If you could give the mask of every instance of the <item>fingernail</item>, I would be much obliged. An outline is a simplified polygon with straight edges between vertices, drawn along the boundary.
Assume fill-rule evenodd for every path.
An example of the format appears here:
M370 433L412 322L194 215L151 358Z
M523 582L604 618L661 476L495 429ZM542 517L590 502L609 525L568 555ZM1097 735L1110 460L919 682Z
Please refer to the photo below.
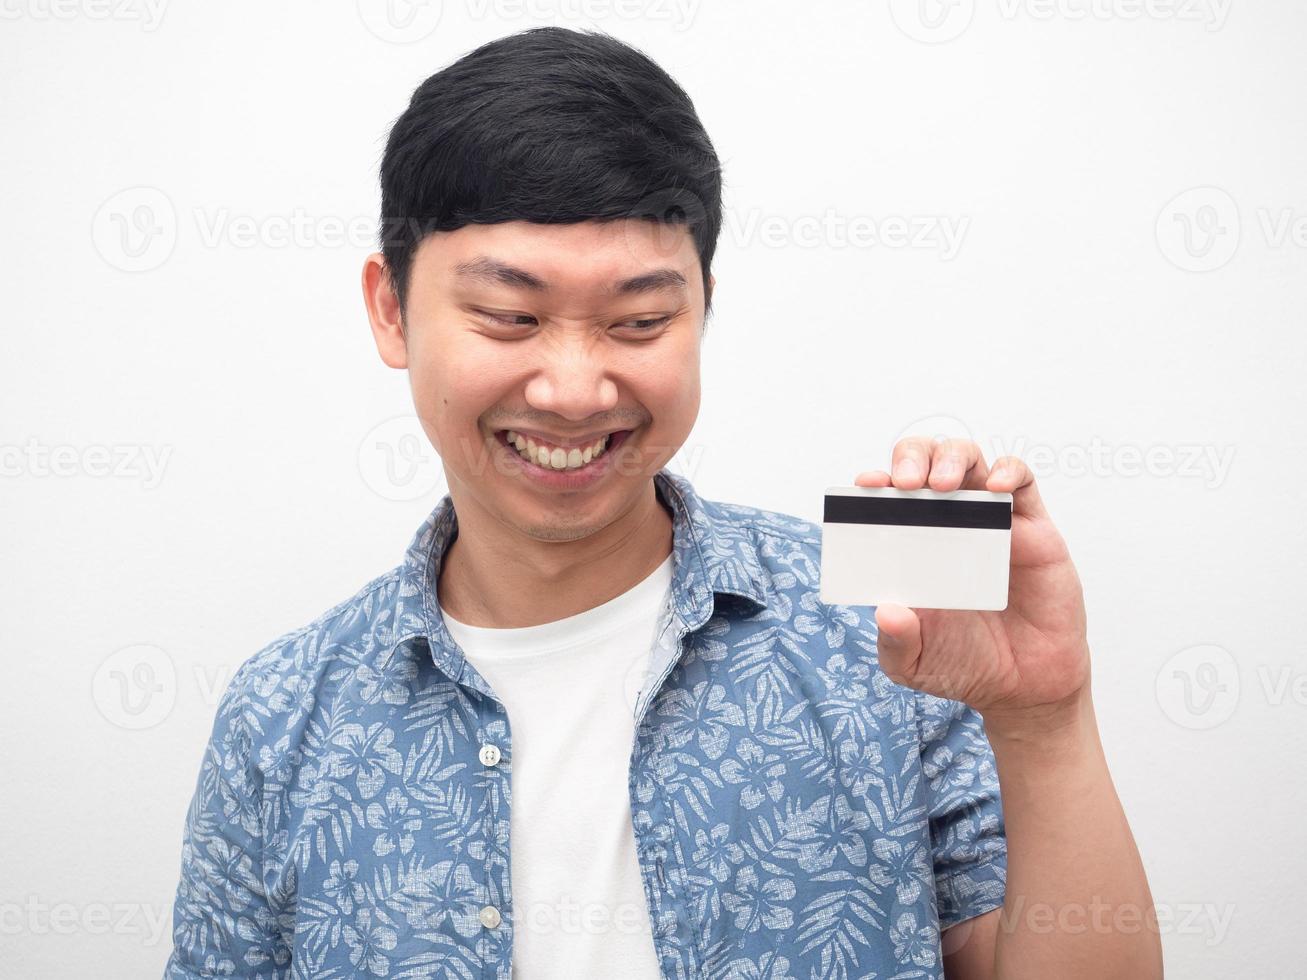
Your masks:
M917 464L913 460L905 458L899 461L894 470L895 477L896 481L909 481L918 478L920 474L920 470Z

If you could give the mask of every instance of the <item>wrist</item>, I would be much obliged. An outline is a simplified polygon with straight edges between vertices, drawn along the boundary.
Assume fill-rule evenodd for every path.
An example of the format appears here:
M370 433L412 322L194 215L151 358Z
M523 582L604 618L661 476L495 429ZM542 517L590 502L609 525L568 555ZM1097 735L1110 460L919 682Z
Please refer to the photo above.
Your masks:
M1064 746L1068 743L1075 743L1095 734L1096 730L1090 686L1087 682L1072 694L1056 702L1015 709L994 708L981 712L987 737L995 747L1004 746L1027 748Z

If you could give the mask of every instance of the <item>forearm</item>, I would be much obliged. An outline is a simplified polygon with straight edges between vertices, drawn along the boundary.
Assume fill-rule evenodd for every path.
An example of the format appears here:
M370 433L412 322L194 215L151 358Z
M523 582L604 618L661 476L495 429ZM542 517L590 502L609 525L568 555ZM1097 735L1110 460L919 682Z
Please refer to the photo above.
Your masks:
M1069 707L1028 726L986 717L986 728L996 758L1008 845L1008 873L1005 898L995 942L995 980L1082 980L1149 980L1162 975L1161 949L1150 890L1133 837L1111 780L1097 728L1088 688Z

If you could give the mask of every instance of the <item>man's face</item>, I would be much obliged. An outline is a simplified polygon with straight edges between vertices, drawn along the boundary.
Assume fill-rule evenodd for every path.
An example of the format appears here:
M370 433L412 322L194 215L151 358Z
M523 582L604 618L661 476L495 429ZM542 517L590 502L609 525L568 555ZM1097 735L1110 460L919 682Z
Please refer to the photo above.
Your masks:
M694 424L700 401L700 347L704 316L704 293L698 253L686 227L634 220L551 225L517 222L470 226L428 236L416 250L410 273L404 352L418 417L442 460L456 506L471 501L506 524L539 540L573 540L594 533L630 510L648 489L648 481L680 449Z

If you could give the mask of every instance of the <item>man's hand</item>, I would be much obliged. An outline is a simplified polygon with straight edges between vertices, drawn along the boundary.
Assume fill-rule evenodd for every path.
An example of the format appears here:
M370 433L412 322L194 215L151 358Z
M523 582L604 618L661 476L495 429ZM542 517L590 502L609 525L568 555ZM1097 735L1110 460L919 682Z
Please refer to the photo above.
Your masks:
M990 471L976 443L909 438L893 448L891 473L870 470L854 480L859 486L938 490L977 489L1014 494L1008 607L1002 611L914 610L887 604L877 607L880 664L891 680L946 698L965 702L981 714L995 757L1009 847L1003 915L985 914L951 929L946 969L949 980L1098 980L1108 977L1161 978L1161 947L1156 930L1106 931L1034 928L1026 909L1037 906L1077 913L1101 902L1142 915L1153 908L1143 867L1108 771L1093 712L1084 603L1080 583L1066 547L1043 506L1028 467L1015 457L1002 457Z
M1002 611L914 610L886 603L876 609L881 667L893 681L936 695L965 702L982 714L989 732L1035 733L1062 725L1064 713L1088 687L1090 675L1085 612L1081 585L1065 544L1043 507L1030 469L1017 457L1001 457L990 471L976 442L908 437L893 448L891 471L862 472L855 480L856 486L945 491L972 489L1014 493L1008 607Z

